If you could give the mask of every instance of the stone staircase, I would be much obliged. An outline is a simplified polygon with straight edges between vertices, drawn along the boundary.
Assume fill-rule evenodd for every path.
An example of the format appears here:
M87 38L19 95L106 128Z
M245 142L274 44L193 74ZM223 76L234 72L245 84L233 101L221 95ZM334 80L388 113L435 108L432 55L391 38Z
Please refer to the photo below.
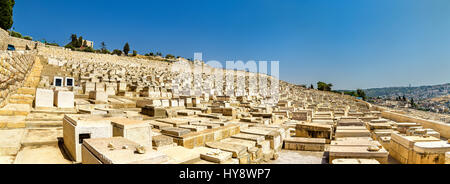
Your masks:
M24 76L22 81L19 82L22 84L16 84L16 90L9 90L9 94L3 101L0 107L0 128L7 129L22 128L26 128L26 118L31 112L35 96L36 89L39 83L40 79L41 72L43 67L39 58L40 57L27 57L23 58L14 59L16 60L33 59L28 67L29 69L25 66L18 67L19 63L14 66L23 70L17 70L18 74ZM9 64L9 68L14 65Z

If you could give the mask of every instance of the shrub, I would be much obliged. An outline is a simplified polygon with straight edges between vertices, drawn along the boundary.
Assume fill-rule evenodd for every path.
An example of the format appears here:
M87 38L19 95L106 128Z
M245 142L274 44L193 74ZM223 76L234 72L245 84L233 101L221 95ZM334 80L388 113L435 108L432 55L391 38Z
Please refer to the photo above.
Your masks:
M167 54L166 57L168 59L174 59L176 57L170 54Z
M121 56L122 55L122 51L121 51L117 49L115 49L114 51L113 49L112 55L116 55Z
M46 45L57 46L59 46L59 44L55 43L46 43Z
M23 38L27 40L32 40L32 37L28 36L24 36Z
M90 47L86 47L81 51L88 52L94 52L96 51L92 48Z
M11 36L13 37L22 38L22 35L20 33L13 31L11 31Z

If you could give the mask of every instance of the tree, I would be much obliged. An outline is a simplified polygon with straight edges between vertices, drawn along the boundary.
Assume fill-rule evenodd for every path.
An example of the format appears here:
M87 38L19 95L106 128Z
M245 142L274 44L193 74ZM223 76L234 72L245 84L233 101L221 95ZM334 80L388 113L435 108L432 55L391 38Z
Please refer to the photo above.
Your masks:
M135 50L133 50L133 52L132 56L137 56L137 51Z
M417 106L415 103L413 98L410 98L410 103L412 108L416 108Z
M82 46L83 42L83 38L81 35L78 39L78 41L76 47L79 48Z
M111 51L107 50L107 48L105 42L101 42L101 46L100 53L107 54L111 53L109 52Z
M107 50L105 42L101 42L101 48L102 52L103 50Z
M365 90L359 89L357 89L357 93L356 91L358 97L360 97L364 100L366 100L366 95L364 91Z
M176 57L170 54L167 54L166 57L168 59L172 59Z
M314 89L313 83L312 85L311 83L310 89Z
M129 50L130 52L130 47L128 43L129 42L127 42L124 47L123 50L124 53L127 57L128 55Z
M122 51L121 51L117 49L116 49L114 50L113 50L112 54L115 55L113 54L120 56L122 55Z
M72 46L76 46L78 42L78 39L76 34L72 34L71 37L71 42Z
M331 91L331 89L333 85L330 83L331 84L327 84L323 82L319 81L317 84L317 89L323 91Z
M13 24L13 8L15 4L15 1L13 0L0 0L0 27L3 29L7 30L11 28Z

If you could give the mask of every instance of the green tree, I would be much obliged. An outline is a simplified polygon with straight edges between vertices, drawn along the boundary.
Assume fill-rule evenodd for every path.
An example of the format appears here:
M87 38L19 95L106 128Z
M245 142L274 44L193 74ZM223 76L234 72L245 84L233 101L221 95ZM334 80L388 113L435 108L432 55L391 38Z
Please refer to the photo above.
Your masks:
M124 53L127 57L128 55L129 50L130 52L130 47L128 43L129 42L127 42L124 47L123 50Z
M357 89L357 93L356 91L358 97L360 97L364 100L366 100L366 96L365 91L361 89Z
M327 84L323 82L319 81L317 84L317 89L323 91L331 91L333 85L331 83Z
M313 83L312 85L311 83L310 89L314 89Z
M83 38L81 35L78 39L78 41L76 47L79 48L82 46L83 42Z
M167 54L166 57L167 59L171 59L175 58L175 56L171 54Z
M13 8L15 4L15 1L13 0L0 0L0 27L5 30L7 30L11 28L13 24Z
M107 49L106 46L105 42L101 42L101 50L106 50Z
M415 103L413 98L410 98L410 103L412 108L416 108L417 106Z
M19 38L23 38L22 34L18 32L12 31L10 31L10 35L13 37Z
M122 55L122 51L121 51L117 49L116 49L114 50L113 50L112 54L115 55L113 54L120 56Z
M76 34L72 34L71 37L71 43L73 46L77 45L78 39Z
M110 52L107 48L105 42L101 42L101 46L100 53L107 54L111 53Z
M137 56L137 51L135 50L133 50L133 52L132 56Z

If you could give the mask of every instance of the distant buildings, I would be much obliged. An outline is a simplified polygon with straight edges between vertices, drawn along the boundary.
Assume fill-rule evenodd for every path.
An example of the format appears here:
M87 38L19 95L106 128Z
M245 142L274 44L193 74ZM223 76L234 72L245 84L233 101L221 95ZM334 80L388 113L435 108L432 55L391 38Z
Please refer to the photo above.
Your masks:
M93 48L94 46L94 42L92 41L87 40L83 40L83 43L86 42L86 46L89 47Z

